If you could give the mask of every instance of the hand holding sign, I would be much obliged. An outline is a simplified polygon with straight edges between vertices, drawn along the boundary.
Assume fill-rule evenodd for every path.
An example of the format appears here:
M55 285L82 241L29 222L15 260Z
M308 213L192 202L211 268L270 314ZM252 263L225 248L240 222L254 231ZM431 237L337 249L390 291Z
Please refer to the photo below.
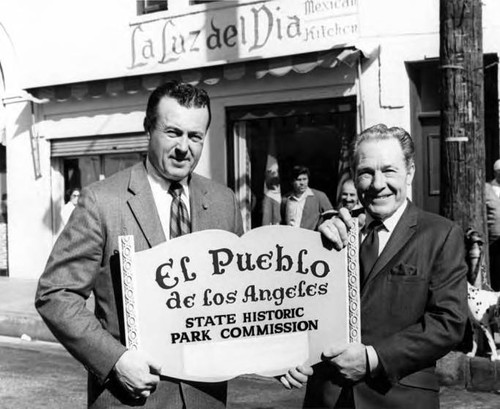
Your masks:
M367 365L366 352L366 346L360 343L352 343L354 344L331 345L323 354L323 360L328 361L339 370L340 375L347 380L354 382L358 381L365 377Z
M159 375L162 369L153 360L142 353L134 350L128 350L122 355L114 366L114 370L116 377L120 383L129 393L132 397L139 398L144 398L149 396L155 389L159 381Z
M284 375L280 377L280 382L288 389L297 388L301 388L307 383L308 377L313 374L313 368L310 366L299 365L298 367L291 369Z
M284 226L267 226L250 231L241 238L231 233L217 230L199 232L184 236L142 252L134 253L130 235L121 240L122 276L128 347L144 350L162 364L162 375L183 379L210 382L225 380L247 373L277 376L301 365L308 366L320 361L323 349L333 342L359 342L359 304L357 266L357 230L352 228L348 238L348 247L339 252L323 248L320 233ZM296 378L301 383L299 371Z

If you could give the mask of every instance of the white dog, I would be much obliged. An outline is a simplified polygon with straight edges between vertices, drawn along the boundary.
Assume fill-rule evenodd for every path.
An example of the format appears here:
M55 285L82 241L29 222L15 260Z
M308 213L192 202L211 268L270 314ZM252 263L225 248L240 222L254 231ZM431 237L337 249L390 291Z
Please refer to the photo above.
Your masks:
M497 292L482 290L468 283L468 303L469 313L472 323L477 327L481 328L487 338L488 344L491 350L491 361L500 360L500 357L497 353L496 345L494 339L491 328L493 323L499 322L499 313L500 303L499 305L500 292ZM471 357L475 357L477 350L477 344L476 333L474 330L473 350L466 355Z

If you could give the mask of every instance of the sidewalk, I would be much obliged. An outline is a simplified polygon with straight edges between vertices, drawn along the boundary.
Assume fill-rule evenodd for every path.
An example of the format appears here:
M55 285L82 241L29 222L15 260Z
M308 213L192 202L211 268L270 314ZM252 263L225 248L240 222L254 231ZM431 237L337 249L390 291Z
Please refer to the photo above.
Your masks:
M43 322L36 310L34 306L34 300L37 284L37 280L27 279L16 279L5 277L0 277L0 335L14 337L28 336L32 339L52 342L56 342L54 337Z
M0 336L5 336L17 338L21 337L36 340L52 342L57 342L38 314L34 306L34 298L37 285L37 280L0 277ZM470 358L460 352L452 352L438 362L437 371L441 385L457 389L464 389L472 391L493 392L500 393L500 361L493 362L486 358L478 357ZM500 394L498 398L500 408Z

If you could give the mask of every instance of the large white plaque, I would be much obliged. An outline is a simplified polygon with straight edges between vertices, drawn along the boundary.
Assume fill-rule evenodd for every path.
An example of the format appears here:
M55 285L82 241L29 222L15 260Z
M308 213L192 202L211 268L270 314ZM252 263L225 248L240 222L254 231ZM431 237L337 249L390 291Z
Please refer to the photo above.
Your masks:
M244 374L254 373L269 376L279 375L300 364L313 364L320 361L321 353L331 342L360 342L360 324L358 262L358 232L354 228L350 233L347 247L341 252L324 248L320 233L286 226L267 226L252 230L241 237L223 230L208 230L187 235L167 242L145 251L134 252L133 236L120 236L120 252L127 347L145 351L161 364L163 375L181 379L210 382L222 381Z

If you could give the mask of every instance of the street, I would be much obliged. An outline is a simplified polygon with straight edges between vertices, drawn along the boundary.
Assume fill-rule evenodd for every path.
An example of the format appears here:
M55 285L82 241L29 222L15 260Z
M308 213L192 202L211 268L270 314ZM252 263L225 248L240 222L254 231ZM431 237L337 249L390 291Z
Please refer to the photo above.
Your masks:
M86 374L84 368L57 344L24 341L0 337L0 396L2 409L21 409L44 408L51 409L84 408L86 401ZM229 382L228 409L289 409L300 408L303 390L287 391L277 381L253 376L245 376ZM446 409L498 409L500 405L500 395L443 388L441 395L441 408Z

